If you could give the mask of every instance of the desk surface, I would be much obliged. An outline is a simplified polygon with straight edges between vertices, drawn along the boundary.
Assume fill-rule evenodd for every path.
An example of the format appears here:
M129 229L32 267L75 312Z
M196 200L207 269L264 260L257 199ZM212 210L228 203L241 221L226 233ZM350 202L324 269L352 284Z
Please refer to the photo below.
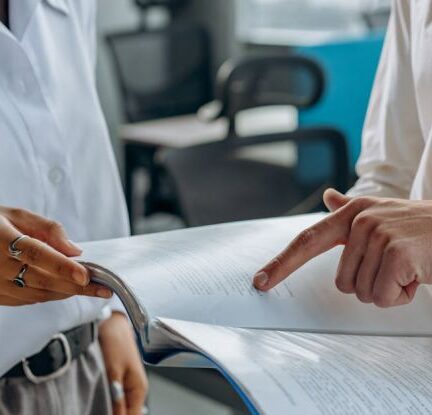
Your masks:
M228 127L228 123L226 119L220 119L213 122L208 122L202 121L194 114L188 115L123 125L120 129L119 135L122 141L139 143L147 145L153 145L159 147L166 147L181 148L221 140L226 137Z
M211 122L206 122L199 119L195 114L173 117L122 125L119 132L120 139L125 142L141 144L149 146L160 147L180 148L222 140L227 136L228 128L228 119L221 119ZM272 106L247 110L238 115L236 120L238 136L246 136L292 131L297 127L297 112L294 108L286 107Z
M263 46L269 45L274 46L297 47L313 46L322 45L331 42L340 42L364 37L369 31L368 29L359 27L351 30L322 30L278 29L266 29L256 30L250 33L243 35L243 41L249 44Z

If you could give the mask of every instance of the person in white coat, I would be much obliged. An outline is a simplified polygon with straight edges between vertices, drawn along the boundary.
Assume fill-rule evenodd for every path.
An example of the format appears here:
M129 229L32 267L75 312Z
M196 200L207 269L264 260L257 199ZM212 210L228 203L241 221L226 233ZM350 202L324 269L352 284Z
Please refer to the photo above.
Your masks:
M0 413L4 415L39 414L89 415L110 414L141 414L147 387L147 382L131 328L120 304L106 288L90 282L86 269L69 258L80 254L81 250L75 242L127 236L129 229L123 194L95 84L96 37L95 30L96 0L0 0L0 312Z
M402 305L411 302L420 284L432 284L432 64L431 60L432 42L432 1L395 0L364 129L362 153L357 168L359 180L346 196L330 190L325 193L324 200L331 213L325 219L301 233L283 252L258 272L254 279L255 287L267 292L310 259L339 244L345 244L336 277L336 285L343 293L356 294L360 301L383 307Z

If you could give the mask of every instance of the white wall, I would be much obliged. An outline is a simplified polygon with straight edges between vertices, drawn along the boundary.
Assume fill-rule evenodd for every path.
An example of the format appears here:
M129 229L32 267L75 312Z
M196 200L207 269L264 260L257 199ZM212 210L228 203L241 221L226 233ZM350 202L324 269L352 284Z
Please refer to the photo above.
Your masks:
M186 10L188 17L193 19L204 25L210 33L212 40L212 45L213 65L215 72L228 57L238 55L240 46L236 41L235 36L235 0L190 0L190 4Z

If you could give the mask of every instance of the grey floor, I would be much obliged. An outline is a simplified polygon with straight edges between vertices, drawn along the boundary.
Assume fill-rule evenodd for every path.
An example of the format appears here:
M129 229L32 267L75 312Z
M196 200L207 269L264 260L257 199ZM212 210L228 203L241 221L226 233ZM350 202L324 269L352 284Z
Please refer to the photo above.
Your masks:
M152 374L150 377L150 384L149 403L150 415L197 415L201 414L206 415L227 415L231 413L227 408L204 398L194 393L188 391L169 382L156 375Z

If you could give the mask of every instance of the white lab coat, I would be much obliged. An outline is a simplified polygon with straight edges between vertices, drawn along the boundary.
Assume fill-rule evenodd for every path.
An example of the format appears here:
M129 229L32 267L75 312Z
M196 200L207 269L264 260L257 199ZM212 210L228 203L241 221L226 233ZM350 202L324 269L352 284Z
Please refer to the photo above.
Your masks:
M10 23L12 34L1 24L0 33L0 205L25 208L59 221L64 225L72 240L81 241L126 236L129 231L124 199L106 126L96 91L94 71L95 61L95 0L10 0ZM41 350L53 334L92 320L99 316L107 301L78 297L64 301L16 308L0 306L0 376L21 359Z
M371 195L417 199L432 199L432 1L422 0L394 0L393 10L364 128L362 152L357 168L360 179L349 193L353 195Z

